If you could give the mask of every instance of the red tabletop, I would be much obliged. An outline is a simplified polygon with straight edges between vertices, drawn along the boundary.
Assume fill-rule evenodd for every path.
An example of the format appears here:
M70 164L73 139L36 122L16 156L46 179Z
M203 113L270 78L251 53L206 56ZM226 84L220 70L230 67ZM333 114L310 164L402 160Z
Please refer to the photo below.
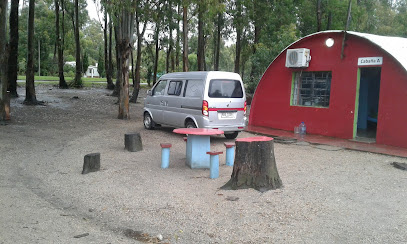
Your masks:
M254 137L242 138L236 139L236 141L245 142L263 141L269 141L273 140L273 138L264 136L260 136L258 137Z
M179 134L183 134L200 135L217 135L224 134L224 132L222 130L216 129L195 128L177 128L179 129L174 129L173 132Z

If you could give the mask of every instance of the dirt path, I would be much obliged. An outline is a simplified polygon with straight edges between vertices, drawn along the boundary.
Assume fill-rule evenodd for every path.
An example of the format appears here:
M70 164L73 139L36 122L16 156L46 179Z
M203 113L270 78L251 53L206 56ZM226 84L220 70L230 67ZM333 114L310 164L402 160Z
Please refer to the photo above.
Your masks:
M21 105L23 97L12 101L12 121L6 126L0 126L0 243L132 243L142 241L158 242L157 236L163 236L163 243L405 243L407 239L407 211L405 205L407 197L407 172L393 168L389 163L396 161L406 163L406 159L353 151L341 150L333 151L307 144L275 144L276 162L285 188L264 193L253 190L225 191L218 189L230 179L232 168L224 165L224 154L220 159L221 163L219 179L209 180L209 170L192 170L185 166L185 144L181 135L175 135L170 127L149 131L142 127L142 102L131 106L131 119L126 121L116 120L117 112L116 98L108 96L109 91L97 88L82 90L61 90L41 85L37 90L37 98L46 102L46 106L29 107ZM84 154L100 151L102 168L99 172L81 175ZM136 153L124 151L124 133L141 132L144 150ZM170 168L165 170L160 169L160 142L172 142ZM224 137L211 137L212 148L223 150ZM239 137L253 136L248 133L241 133Z

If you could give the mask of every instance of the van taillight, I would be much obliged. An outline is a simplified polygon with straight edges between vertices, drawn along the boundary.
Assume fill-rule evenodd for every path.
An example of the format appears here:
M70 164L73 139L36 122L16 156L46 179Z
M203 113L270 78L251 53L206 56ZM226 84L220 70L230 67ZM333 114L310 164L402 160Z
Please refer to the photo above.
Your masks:
M247 103L245 100L244 105L244 115L246 115L247 107Z
M202 106L202 114L205 116L209 116L209 112L208 103L206 100L204 100Z

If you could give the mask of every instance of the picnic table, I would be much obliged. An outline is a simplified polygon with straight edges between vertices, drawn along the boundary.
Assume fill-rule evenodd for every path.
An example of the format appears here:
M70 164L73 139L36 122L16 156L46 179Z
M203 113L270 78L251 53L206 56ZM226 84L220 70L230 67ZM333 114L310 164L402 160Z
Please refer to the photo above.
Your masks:
M193 128L180 128L178 129L174 129L173 132L179 134L187 134L186 157L186 163L191 169L198 168L210 168L210 156L206 153L210 151L210 135L220 135L225 133L221 130L217 129Z

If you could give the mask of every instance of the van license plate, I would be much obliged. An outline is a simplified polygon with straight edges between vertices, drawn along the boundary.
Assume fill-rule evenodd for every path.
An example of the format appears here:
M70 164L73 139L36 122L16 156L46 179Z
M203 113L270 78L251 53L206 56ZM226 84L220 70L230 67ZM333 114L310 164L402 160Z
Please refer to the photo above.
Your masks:
M221 119L235 119L236 117L236 112L221 112L218 114L218 118Z

